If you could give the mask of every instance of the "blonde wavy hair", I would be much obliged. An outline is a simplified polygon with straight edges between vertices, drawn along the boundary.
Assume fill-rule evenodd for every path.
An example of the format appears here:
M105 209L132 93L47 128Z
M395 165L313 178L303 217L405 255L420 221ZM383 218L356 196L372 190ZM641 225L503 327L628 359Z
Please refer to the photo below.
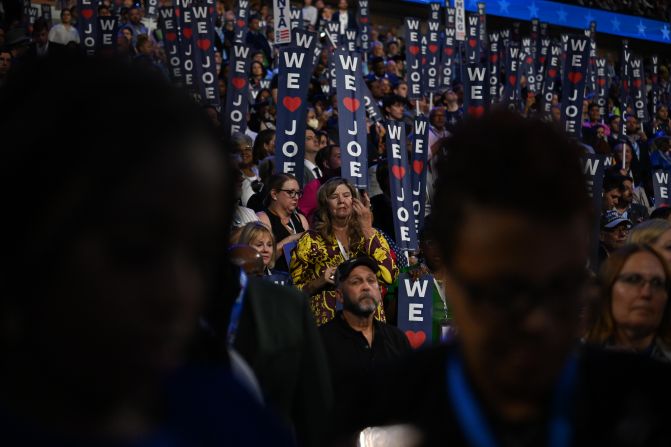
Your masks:
M631 231L626 242L632 244L644 244L653 245L664 232L671 229L671 223L664 219L651 219L635 226Z
M238 242L240 244L252 246L252 243L258 238L266 235L270 238L273 247L270 260L268 267L272 269L274 267L276 259L276 251L277 249L275 240L271 230L265 225L259 221L255 221L246 224L241 231Z

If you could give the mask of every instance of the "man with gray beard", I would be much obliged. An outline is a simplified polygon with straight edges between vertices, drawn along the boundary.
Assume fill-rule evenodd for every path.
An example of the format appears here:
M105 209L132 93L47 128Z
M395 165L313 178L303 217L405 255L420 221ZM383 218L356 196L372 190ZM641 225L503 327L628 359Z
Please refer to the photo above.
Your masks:
M411 351L408 340L398 328L378 321L372 317L381 299L381 295L376 273L378 269L377 262L367 256L347 260L339 266L335 274L336 298L342 305L342 311L337 311L334 319L319 328L329 362L336 399L342 399L351 389L352 380L370 373L373 367L398 358Z

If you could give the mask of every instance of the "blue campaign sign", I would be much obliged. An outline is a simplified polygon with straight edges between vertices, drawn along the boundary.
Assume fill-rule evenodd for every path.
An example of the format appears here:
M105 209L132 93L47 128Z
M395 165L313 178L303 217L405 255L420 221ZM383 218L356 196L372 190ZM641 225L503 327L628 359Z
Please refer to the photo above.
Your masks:
M487 3L487 14L509 18L528 21L535 18L553 25L581 29L588 29L591 21L597 21L599 28L599 32L625 37L664 43L671 43L671 26L666 22L595 9L570 5L553 1L541 0L495 0ZM477 0L465 0L465 10L477 12ZM414 3L430 3L431 0L405 0Z
M399 274L398 285L398 327L407 337L411 346L416 349L430 345L432 332L433 299L432 298L434 281L432 275L426 275L421 277L415 282L408 273Z

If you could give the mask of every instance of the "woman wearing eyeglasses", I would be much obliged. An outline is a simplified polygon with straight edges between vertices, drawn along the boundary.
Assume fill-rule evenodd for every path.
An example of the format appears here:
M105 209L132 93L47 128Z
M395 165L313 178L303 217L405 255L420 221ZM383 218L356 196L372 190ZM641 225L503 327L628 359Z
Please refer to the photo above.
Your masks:
M359 197L357 190L343 178L336 177L329 180L320 187L318 194L318 209L315 214L314 229L309 230L300 239L291 257L290 272L294 285L310 296L310 305L319 326L335 318L336 302L334 283L336 267L346 260L366 255L376 260L379 266L378 279L381 284L391 285L398 275L399 270L388 243L379 231L372 227L372 215L369 202L364 196L365 204ZM379 320L385 321L384 309L380 303L374 316Z
M602 288L602 295L596 306L594 322L588 332L586 341L613 349L630 351L666 362L671 362L671 323L670 310L668 305L670 278L670 272L668 264L660 254L649 246L633 244L624 247L611 254L602 267L600 277Z
M265 200L265 208L257 214L261 222L270 228L277 243L275 269L288 272L289 268L284 255L284 246L298 240L309 227L307 219L297 211L297 203L302 194L297 180L293 176L286 174L276 174L270 178L268 185L268 195Z

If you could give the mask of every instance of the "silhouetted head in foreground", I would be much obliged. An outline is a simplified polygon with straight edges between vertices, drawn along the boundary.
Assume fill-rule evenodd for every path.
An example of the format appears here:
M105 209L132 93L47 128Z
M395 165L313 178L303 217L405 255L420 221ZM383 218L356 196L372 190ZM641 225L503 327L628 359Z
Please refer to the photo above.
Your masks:
M165 81L151 73L109 61L78 59L40 61L15 73L0 95L0 125L5 138L1 148L0 177L5 230L2 239L0 340L2 353L3 392L11 409L61 428L71 421L80 421L79 431L115 430L105 426L121 407L130 418L143 412L137 408L151 405L152 386L162 374L180 365L205 301L229 229L231 187L225 159L212 135L202 111ZM90 425L80 423L88 418Z
M536 410L535 404L550 391L575 343L578 324L578 307L585 272L590 202L579 163L580 149L552 126L504 112L496 112L475 121L465 121L447 141L444 155L438 165L433 218L442 231L436 232L447 293L452 305L465 362L476 386L496 410L514 418Z

